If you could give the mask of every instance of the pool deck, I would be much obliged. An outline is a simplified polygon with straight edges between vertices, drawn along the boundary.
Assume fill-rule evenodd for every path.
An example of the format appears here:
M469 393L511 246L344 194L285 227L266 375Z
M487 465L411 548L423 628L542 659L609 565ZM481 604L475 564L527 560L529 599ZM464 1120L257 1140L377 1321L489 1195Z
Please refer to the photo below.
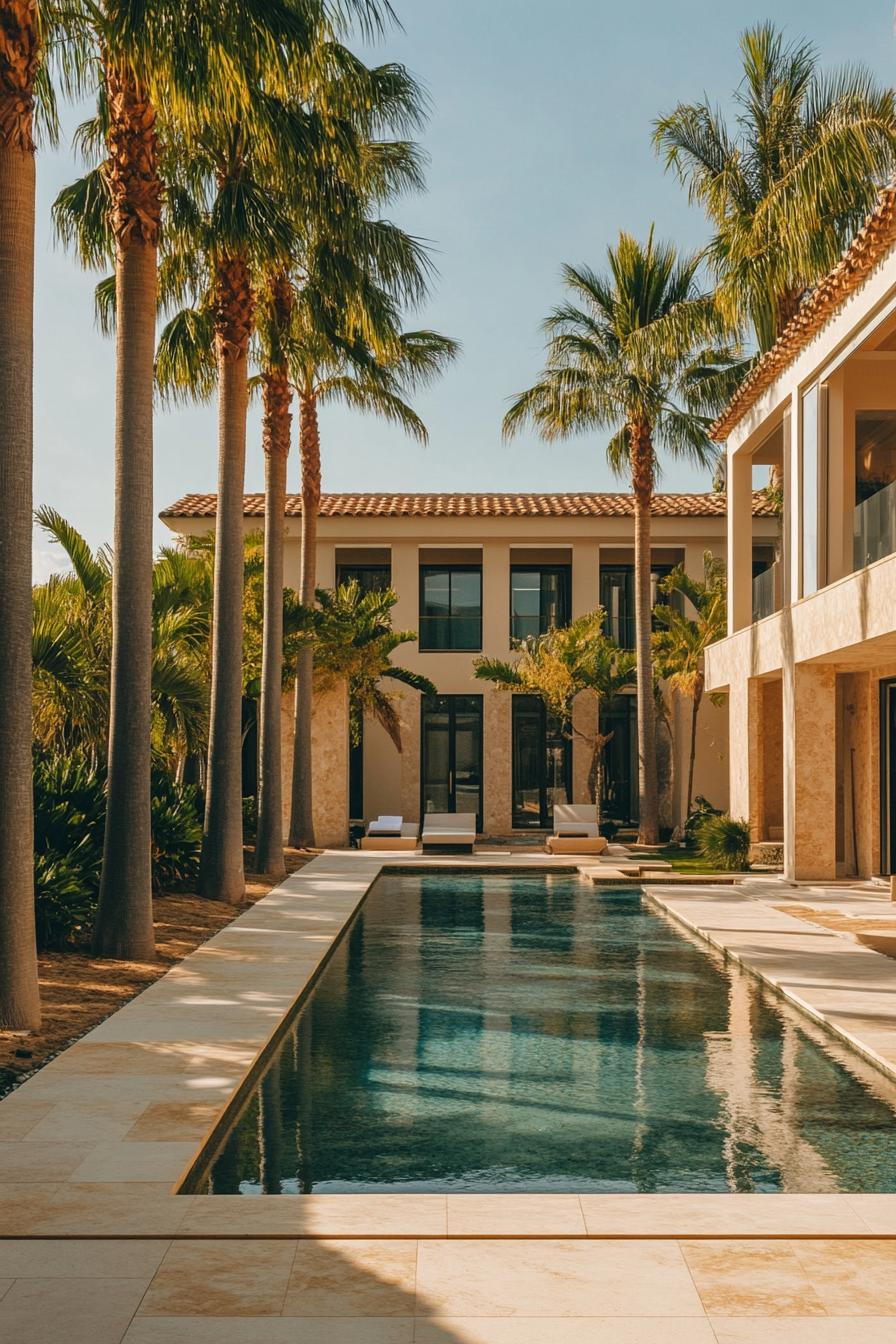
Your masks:
M475 1195L203 1196L174 1194L223 1111L242 1088L291 1007L311 983L382 868L465 867L576 870L575 860L506 850L461 858L331 851L314 860L0 1102L0 1340L102 1344L365 1342L503 1344L555 1336L560 1344L691 1342L825 1344L853 1339L869 1344L896 1339L896 1195ZM776 909L789 901L884 914L893 910L884 892L843 888L810 889L759 881L738 887L648 885L649 896L674 919L773 985L816 1023L857 1050L854 1066L887 1086L896 1075L896 962Z

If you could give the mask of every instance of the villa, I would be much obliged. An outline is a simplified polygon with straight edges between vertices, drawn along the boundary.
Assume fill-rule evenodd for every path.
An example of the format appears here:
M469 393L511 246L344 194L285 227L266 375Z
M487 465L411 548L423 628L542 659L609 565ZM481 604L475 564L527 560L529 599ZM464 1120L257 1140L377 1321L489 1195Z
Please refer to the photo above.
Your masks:
M727 440L729 620L728 637L708 650L707 686L729 692L730 810L750 820L754 841L783 845L785 874L794 879L828 879L896 872L896 189L889 190L837 267L821 282L771 350L760 360L712 431L718 442ZM757 549L752 516L755 468L772 469L781 486L782 518L774 562L764 562Z
M629 496L613 494L330 494L323 497L317 552L318 585L327 587L355 578L365 587L390 586L396 591L395 626L418 631L419 640L401 655L407 665L431 679L440 693L434 702L407 691L401 709L403 749L400 755L378 723L365 722L361 746L350 750L343 706L317 704L315 740L317 842L344 845L346 819L398 813L415 822L426 812L475 812L479 831L496 838L550 827L554 801L587 802L589 744L583 736L568 740L537 698L491 690L473 676L472 659L479 653L509 660L519 640L603 607L609 632L624 649L634 646L634 523ZM655 496L652 557L655 586L676 564L702 578L704 552L725 555L725 497L713 493ZM624 828L637 822L636 704L634 690L601 712L601 731L614 734L607 748L603 813ZM660 732L661 823L671 829L684 821L690 718L687 705L674 705L671 737ZM694 788L722 809L727 805L727 709L707 702L700 717ZM162 513L163 521L182 537L205 533L214 525L215 496L187 495ZM751 544L768 565L774 559L779 525L774 505L760 492L749 499ZM284 569L287 583L298 588L301 500L288 497ZM246 533L262 527L263 496L245 496ZM291 697L284 700L285 770L291 772ZM579 728L597 711L583 694L575 707ZM251 739L247 744L246 769L253 770Z

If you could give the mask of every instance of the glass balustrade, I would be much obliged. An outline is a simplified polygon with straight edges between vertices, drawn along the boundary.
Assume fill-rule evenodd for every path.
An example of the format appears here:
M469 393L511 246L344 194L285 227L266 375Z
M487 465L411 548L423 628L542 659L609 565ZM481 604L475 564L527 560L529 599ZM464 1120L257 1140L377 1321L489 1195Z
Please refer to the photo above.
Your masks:
M775 563L754 578L752 586L752 621L757 621L773 614L780 606L780 585L779 581L780 567L779 561Z
M892 482L863 501L855 508L853 532L853 568L858 570L896 551L896 482Z

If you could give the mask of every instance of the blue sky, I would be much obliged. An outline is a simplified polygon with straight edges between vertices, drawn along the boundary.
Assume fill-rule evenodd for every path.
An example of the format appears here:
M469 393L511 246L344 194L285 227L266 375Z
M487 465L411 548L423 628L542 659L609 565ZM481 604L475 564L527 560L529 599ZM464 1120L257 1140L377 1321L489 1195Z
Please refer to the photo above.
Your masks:
M595 490L615 488L598 435L547 448L530 435L504 446L499 429L508 396L530 384L541 365L540 321L560 294L559 267L564 260L599 265L620 227L644 235L653 219L660 234L694 248L706 238L703 219L655 157L650 142L653 117L705 92L724 105L738 79L737 35L746 25L772 16L794 36L811 36L828 65L863 60L884 80L896 74L891 0L779 0L759 6L722 0L552 0L393 0L405 27L379 44L379 58L403 60L428 87L434 111L423 141L431 160L427 195L402 202L390 212L405 228L432 241L440 274L427 307L413 319L460 339L463 355L444 379L415 402L430 430L430 445L423 449L389 426L332 407L321 416L325 490ZM112 524L113 348L93 326L92 278L53 242L48 209L58 189L80 171L70 152L39 155L36 322L35 501L58 507L95 545L110 539ZM214 408L187 408L157 415L155 511L187 492L215 490L216 428ZM261 490L263 478L257 411L248 426L247 489ZM701 473L672 464L665 470L660 489L706 489ZM57 553L38 536L35 549L35 579L58 566ZM298 462L292 454L289 487L297 489ZM159 523L158 541L170 535Z

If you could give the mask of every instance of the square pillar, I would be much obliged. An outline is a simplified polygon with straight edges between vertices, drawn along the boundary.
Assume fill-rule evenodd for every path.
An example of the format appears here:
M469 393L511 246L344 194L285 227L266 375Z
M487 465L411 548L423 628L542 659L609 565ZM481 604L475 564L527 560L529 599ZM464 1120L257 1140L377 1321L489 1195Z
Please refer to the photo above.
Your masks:
M503 691L485 690L483 699L483 829L485 834L497 837L511 835L512 828L512 695Z
M798 664L785 667L783 681L783 718L785 875L792 880L831 880L836 878L837 788L836 734L837 728L835 669L826 665Z
M589 540L576 541L573 550L571 585L571 615L574 620L594 611L600 606L600 546L598 540Z
M485 541L482 548L482 652L488 656L507 658L510 648L510 551L506 543Z
M314 826L317 845L325 848L344 847L348 846L349 796L349 706L347 685L341 683L327 690L316 692L314 696L311 734Z
M402 748L400 759L401 785L400 791L401 803L399 811L406 821L421 821L421 737L422 697L409 688L397 685L393 693L398 704L401 726Z
M729 813L733 818L751 820L750 761L750 698L751 681L747 678L732 679L728 697L729 773Z
M752 623L752 457L745 453L736 454L729 452L727 478L727 527L728 635L732 635Z

